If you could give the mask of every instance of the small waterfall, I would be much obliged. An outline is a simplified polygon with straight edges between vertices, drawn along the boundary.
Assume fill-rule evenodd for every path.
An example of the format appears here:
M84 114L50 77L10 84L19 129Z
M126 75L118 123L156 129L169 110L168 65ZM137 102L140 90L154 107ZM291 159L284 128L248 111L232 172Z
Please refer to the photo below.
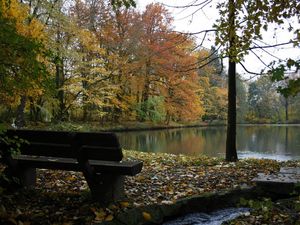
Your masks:
M249 208L229 208L221 210L215 211L211 213L195 213L189 214L179 218L163 223L163 225L221 225L223 222L231 220L245 213L249 212Z

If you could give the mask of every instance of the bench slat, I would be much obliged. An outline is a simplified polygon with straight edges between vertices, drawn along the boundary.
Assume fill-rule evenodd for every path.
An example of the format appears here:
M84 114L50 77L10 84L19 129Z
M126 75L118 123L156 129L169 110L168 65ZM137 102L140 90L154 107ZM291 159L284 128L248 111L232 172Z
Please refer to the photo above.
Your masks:
M43 156L69 158L76 158L76 152L72 148L70 144L62 144L44 143L36 142L32 142L29 144L23 144L20 150L23 155Z
M70 144L73 139L75 134L71 132L59 131L55 131L35 130L7 130L6 134L11 137L14 136L18 136L18 137L28 141L29 142L54 143L57 144Z
M143 165L144 164L140 161L123 161L119 162L105 161L98 161L90 160L90 164L95 168L96 172L101 173L114 173L124 175L128 175L133 176L141 172Z
M116 135L113 133L104 132L100 133L95 133L79 132L77 133L76 134L76 140L78 144L82 149L84 153L87 152L87 157L90 159L104 160L113 161L121 161L123 157L123 153Z
M17 136L29 142L30 143L23 143L20 149L22 154L29 155L70 158L76 158L77 154L76 149L71 147L72 143L76 142L78 146L82 146L83 153L88 159L103 160L117 161L121 161L123 157L122 150L119 143L118 139L114 133L103 132L99 133L77 132L75 133L67 132L45 131L35 130L8 130L7 135L11 137L13 136Z
M27 156L21 155L13 158L18 160L20 166L39 168L52 169L62 170L77 171L81 171L81 169L77 161L77 160L69 158L70 159L64 158L60 158L37 156ZM109 161L89 160L90 164L95 170L98 173L116 174L123 175L128 175L133 176L140 172L142 168L143 163L139 161L127 161L117 162Z
M87 145L83 145L81 148L81 149L88 159L102 160L115 161L121 161L123 157L121 148L111 147L103 147Z
M111 147L120 148L120 145L116 135L114 133L108 132L93 132L95 133L87 132L77 132L76 135L76 140L82 145L88 145L106 147Z

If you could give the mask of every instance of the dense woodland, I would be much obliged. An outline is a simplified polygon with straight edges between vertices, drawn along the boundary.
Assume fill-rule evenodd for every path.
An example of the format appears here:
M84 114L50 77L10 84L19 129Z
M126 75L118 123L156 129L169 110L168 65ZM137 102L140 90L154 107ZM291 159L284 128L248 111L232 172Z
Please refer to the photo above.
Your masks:
M111 6L109 1L100 0L76 1L56 1L25 0L21 3L16 0L1 0L0 11L0 22L1 26L0 43L1 47L0 56L0 121L20 127L33 122L55 122L59 121L113 123L125 121L150 121L155 123L168 124L172 122L182 123L200 121L226 120L227 109L227 75L219 58L217 48L198 48L198 44L193 36L174 31L173 19L169 11L161 4L149 4L143 12L133 8ZM300 122L300 95L285 98L276 91L279 84L273 81L267 76L244 82L242 76L237 76L237 114L238 122L262 123L293 122Z

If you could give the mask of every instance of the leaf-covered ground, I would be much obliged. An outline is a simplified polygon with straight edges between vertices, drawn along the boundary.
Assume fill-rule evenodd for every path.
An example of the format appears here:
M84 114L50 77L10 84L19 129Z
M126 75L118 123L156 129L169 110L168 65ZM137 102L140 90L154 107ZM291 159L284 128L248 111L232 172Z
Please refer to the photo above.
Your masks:
M207 192L238 187L239 186L252 185L251 180L260 172L268 173L278 171L281 166L300 166L300 162L295 161L285 162L279 162L271 160L241 160L236 163L227 163L220 159L206 157L202 156L196 157L180 155L175 155L159 153L142 153L134 151L124 151L126 159L139 159L144 161L144 166L141 173L133 177L126 177L125 185L126 197L123 201L104 206L90 201L86 183L81 173L64 171L44 170L38 170L38 179L36 189L18 192L9 192L0 186L0 224L16 224L20 225L39 224L89 224L96 221L113 220L115 215L120 212L126 210L136 207L155 203L170 204L178 199ZM251 217L247 217L245 221Z

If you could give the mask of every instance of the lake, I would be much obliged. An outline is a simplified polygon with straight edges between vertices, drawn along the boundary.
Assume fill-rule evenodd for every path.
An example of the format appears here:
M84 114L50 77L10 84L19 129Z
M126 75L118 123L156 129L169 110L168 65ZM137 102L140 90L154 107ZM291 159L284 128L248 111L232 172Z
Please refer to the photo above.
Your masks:
M131 149L146 152L161 152L177 154L196 155L200 155L201 154L214 157L225 157L226 130L226 126L215 126L213 127L200 127L142 131L121 132L117 133L122 147L126 149ZM300 125L237 125L237 148L239 158L266 158L280 160L300 159Z

